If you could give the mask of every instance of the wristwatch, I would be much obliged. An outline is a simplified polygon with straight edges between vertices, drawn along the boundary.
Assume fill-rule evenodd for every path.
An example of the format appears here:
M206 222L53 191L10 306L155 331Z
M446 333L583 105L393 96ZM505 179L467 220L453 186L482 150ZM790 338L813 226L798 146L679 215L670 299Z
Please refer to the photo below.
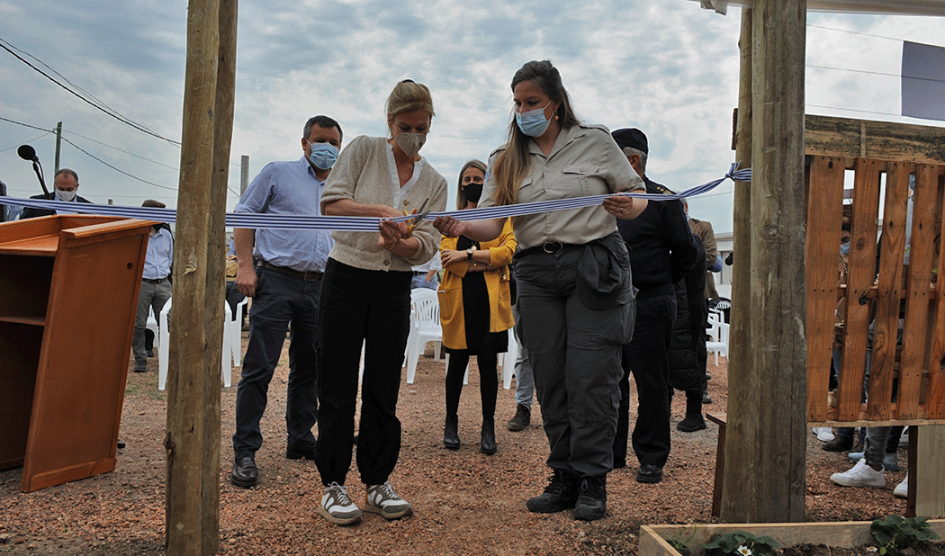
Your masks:
M476 250L475 246L472 247L466 250L467 256L467 260L472 260L472 258L473 254Z

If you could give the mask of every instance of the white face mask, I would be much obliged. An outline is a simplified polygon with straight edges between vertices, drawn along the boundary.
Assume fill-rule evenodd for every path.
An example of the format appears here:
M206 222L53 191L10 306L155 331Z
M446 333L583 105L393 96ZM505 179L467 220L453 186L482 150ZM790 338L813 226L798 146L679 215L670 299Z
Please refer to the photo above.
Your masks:
M408 133L402 132L397 135L395 139L398 145L409 158L416 156L426 141L426 134L418 133Z
M56 189L56 194L58 198L62 201L66 201L67 202L71 201L76 198L77 191L74 189L70 191L66 190Z

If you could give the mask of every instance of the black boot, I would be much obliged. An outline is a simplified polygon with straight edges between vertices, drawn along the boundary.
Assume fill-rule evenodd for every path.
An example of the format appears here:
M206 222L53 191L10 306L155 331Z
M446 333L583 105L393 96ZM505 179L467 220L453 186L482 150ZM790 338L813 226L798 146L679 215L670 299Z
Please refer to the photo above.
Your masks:
M480 452L487 455L491 455L497 452L497 447L494 429L494 419L484 419L482 424Z
M458 436L458 416L455 415L451 416L447 416L446 419L444 429L444 445L447 449L454 450L458 450L460 447L460 440Z
M529 499L526 503L528 510L535 513L556 513L574 507L578 496L580 477L571 471L560 469L554 469L550 482L541 495Z
M694 432L700 430L706 429L706 424L702 414L702 391L686 391L686 416L684 420L677 424L676 429L682 432Z
M590 521L603 518L606 514L606 475L601 475L597 476L586 476L582 478L578 490L579 494L576 500L573 516L576 519Z

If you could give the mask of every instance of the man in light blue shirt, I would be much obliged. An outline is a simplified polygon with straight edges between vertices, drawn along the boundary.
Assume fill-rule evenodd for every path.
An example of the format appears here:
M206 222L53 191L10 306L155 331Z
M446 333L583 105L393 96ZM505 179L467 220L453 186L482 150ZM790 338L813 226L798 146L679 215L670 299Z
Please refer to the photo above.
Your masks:
M151 227L143 273L133 337L132 349L135 360L134 372L146 372L148 354L145 345L145 336L149 311L153 310L155 319L171 296L172 290L170 279L171 267L173 260L173 237L167 224L158 224ZM165 208L165 204L158 201L148 199L141 206L152 208Z
M236 430L233 436L234 462L231 478L233 485L248 488L257 484L258 476L255 454L262 445L260 422L266 407L268 387L279 359L288 327L292 330L289 351L290 366L286 412L287 433L286 458L314 460L316 441L312 429L316 421L317 399L315 390L318 304L322 275L333 243L329 232L318 230L262 229L249 229L234 229L234 240L238 266L236 285L240 292L253 299L250 314L250 334L237 393L236 412ZM304 215L319 215L322 190L341 147L342 130L336 121L326 116L315 116L305 123L301 144L304 155L299 161L275 162L266 165L244 193L233 212Z

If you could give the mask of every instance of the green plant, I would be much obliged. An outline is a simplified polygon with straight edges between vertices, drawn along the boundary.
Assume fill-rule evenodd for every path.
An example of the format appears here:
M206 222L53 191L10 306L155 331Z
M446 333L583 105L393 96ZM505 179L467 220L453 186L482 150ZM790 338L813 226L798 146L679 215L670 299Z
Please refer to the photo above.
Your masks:
M939 539L938 535L930 529L927 518L920 517L906 518L896 515L890 515L882 520L875 520L871 523L870 532L879 545L879 555L884 556L889 555L894 556L899 554L900 549L909 548L922 541Z
M692 552L688 547L688 543L690 543L696 534L696 527L688 527L680 534L672 538L664 539L678 552L684 556L689 556Z
M708 556L773 556L777 554L778 545L774 538L767 536L758 537L745 531L734 531L715 536L707 543L703 545Z

